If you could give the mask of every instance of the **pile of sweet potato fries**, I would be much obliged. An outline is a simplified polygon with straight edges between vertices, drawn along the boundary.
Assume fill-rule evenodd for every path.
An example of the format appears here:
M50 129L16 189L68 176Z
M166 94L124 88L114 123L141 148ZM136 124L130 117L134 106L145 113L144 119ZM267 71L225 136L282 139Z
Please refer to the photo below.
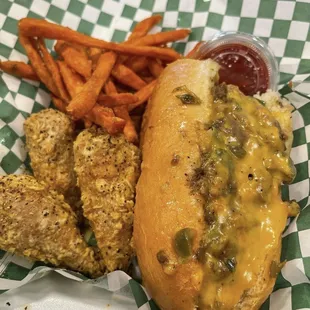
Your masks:
M75 120L83 120L86 128L94 123L105 128L111 135L123 132L129 142L138 143L138 136L130 112L147 101L156 83L156 79L167 64L181 57L175 50L166 47L166 43L186 38L190 31L185 29L149 34L150 29L161 20L161 16L154 15L138 23L133 30L127 41L120 43L109 42L94 38L62 26L42 20L31 18L21 19L19 23L19 39L27 54L31 65L22 62L12 61L0 62L0 69L7 73L23 78L40 81L45 84L51 93L53 103L59 110L68 114ZM57 54L57 59L53 58L46 47L44 39L50 39L57 40L54 48Z

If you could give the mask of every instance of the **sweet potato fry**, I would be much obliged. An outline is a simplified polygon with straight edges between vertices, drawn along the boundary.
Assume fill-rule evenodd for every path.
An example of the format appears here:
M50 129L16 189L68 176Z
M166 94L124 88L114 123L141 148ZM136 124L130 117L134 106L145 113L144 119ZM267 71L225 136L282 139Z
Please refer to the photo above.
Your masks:
M149 69L152 75L156 78L158 78L160 74L161 74L164 69L162 65L155 59L149 59L148 66Z
M36 81L40 81L37 75L31 66L23 62L17 61L0 61L0 69L4 72L9 74L20 78L24 78Z
M136 25L128 39L128 43L129 42L132 40L142 37L148 33L151 29L154 26L162 20L162 16L158 15L154 15L150 17L143 20Z
M74 48L78 51L82 53L87 57L88 57L88 53L87 48L81 45L74 43L69 43L62 40L57 40L55 46L54 44L54 49L58 54L59 52L63 46L68 45L69 45Z
M138 39L132 40L131 43L140 46L145 46L160 45L179 40L186 38L189 34L191 30L185 29L178 29L180 30L175 30L163 32L161 32L154 34L147 35Z
M90 78L91 74L92 66L91 62L87 57L85 54L80 52L70 45L65 43L60 47L59 52L59 53L63 58L68 65L78 73L85 77L86 79Z
M91 37L63 26L50 23L46 21L33 18L24 18L20 20L18 25L20 33L25 36L42 37L50 39L62 40L78 44L89 47L96 47L130 55L139 55L157 58L167 60L174 60L178 59L182 56L173 50L163 48L144 46L138 46L130 44L126 45L109 42Z
M69 93L71 97L72 98L80 92L85 83L82 79L82 77L73 71L72 70L64 61L57 61L57 63L59 67L61 75Z
M65 46L65 42L62 40L57 40L55 46L54 44L54 49L59 56L61 53L62 48Z
M87 58L88 56L87 48L81 45L74 43L69 43L62 40L57 40L56 44L54 46L54 50L59 54L61 54L61 49L66 46L69 45L73 48L80 52L81 53Z
M114 130L122 130L120 129L113 129L114 127L118 128L121 123L117 118L115 121L115 115L111 109L106 108L102 109L97 103L92 110L83 118L85 128L90 127L93 122L99 125L104 127L105 125L111 127L111 132ZM82 80L81 76L74 72L69 68L65 62L61 61L57 61L64 79L66 85L69 91L71 96L74 97L82 88L85 83ZM110 97L105 99L106 95L102 95L101 99L105 102L113 102L112 106L115 106L119 104L118 100L108 96ZM133 97L131 101L136 101L137 97L131 94L129 94ZM120 99L124 100L124 98L118 98ZM54 102L55 106L58 104ZM121 95L120 93L116 95ZM128 102L130 100L127 98Z
M137 107L145 102L150 96L156 84L157 80L155 80L153 81L137 92L135 94L139 99L140 100L135 103L130 105L129 106L128 110L131 111Z
M71 46L82 54L87 58L88 58L88 52L86 47L82 45L74 43L70 43L70 47Z
M106 107L110 108L114 108L112 107L116 106L115 101L115 99L109 95L103 94L101 93L98 98L98 103L96 104L100 104L98 105Z
M133 41L142 37L146 35L151 29L154 25L158 23L162 20L162 16L158 15L155 15L150 17L143 20L136 25L128 39L122 44L132 44L132 40ZM121 55L119 58L119 63L124 63L128 58L129 57L125 55Z
M156 46L162 48L166 50L168 50L171 48L166 48L166 43L175 41L186 38L190 32L190 30L186 29L181 29L179 30L175 30L171 31L161 32L154 34L147 35L142 37L126 41L122 43L123 45L134 44L132 45L143 46ZM128 60L128 56L122 55L120 58L119 62L122 63L126 62Z
M139 72L144 69L148 66L148 58L146 57L135 56L133 57L128 58L124 64L126 66L131 69L131 70L135 72Z
M123 84L129 86L134 89L138 90L144 87L146 84L136 73L124 65L122 64L116 64L111 73L114 78Z
M129 93L119 93L121 94L115 93L110 93L110 95L100 94L98 98L98 102L99 104L107 107L112 108L120 106L128 106L128 105L136 103L139 99L136 95Z
M98 48L97 48L92 47L88 48L88 58L91 60L92 64L92 69L95 70L97 63L99 58L102 53L102 50Z
M133 143L136 144L138 143L138 135L136 131L135 126L130 116L128 111L128 107L122 106L118 107L113 108L114 111L116 116L126 121L126 123L123 130L125 136L128 141Z
M106 116L115 117L115 113L114 113L113 109L105 107L100 106L100 110L98 107L97 110L98 111L99 111ZM97 107L97 103L96 106L94 107Z
M104 88L105 92L107 95L111 95L117 93L117 90L115 85L111 79L107 79L109 80L105 83ZM100 95L99 98L100 100Z
M111 109L96 105L95 105L93 109L86 115L86 118L100 126L104 127L108 132L109 134L113 135L122 132L124 127L126 123L126 121L120 118L114 116L112 111L112 116L109 110Z
M36 48L36 43L35 39L26 37L27 36L19 35L19 40L21 44L24 48L30 61L33 68L39 78L46 86L52 93L58 97L60 96L59 92L53 80L42 59L39 53Z
M53 103L58 110L64 113L66 113L66 108L67 104L62 100L53 95L51 95Z
M128 111L128 106L120 105L119 106L115 106L113 109L115 113L116 116L121 118L125 120L127 122L126 123L123 130L125 136L128 141L136 144L138 141L138 135L136 131L134 123L132 121ZM124 93L118 94L116 88L114 84L110 79L106 84L105 90L108 95L103 95L102 93L99 97L99 101L101 104L100 100L105 96L116 99L117 100L118 97L120 100L119 104L120 103L124 104L125 101L133 98L138 101L138 97L134 95L130 94L126 94ZM122 96L126 95L126 99ZM125 103L129 104L129 100ZM130 95L132 96L127 96Z
M106 52L100 56L96 69L89 80L85 84L80 92L72 99L67 108L67 111L72 115L74 119L80 119L94 107L101 89L107 80L109 76L116 61L117 55L113 52Z
M58 89L60 96L61 99L66 102L69 102L70 99L67 90L66 90L58 67L54 59L48 51L47 49L43 38L38 38L37 40L37 44L38 48L41 53L44 62L55 84Z

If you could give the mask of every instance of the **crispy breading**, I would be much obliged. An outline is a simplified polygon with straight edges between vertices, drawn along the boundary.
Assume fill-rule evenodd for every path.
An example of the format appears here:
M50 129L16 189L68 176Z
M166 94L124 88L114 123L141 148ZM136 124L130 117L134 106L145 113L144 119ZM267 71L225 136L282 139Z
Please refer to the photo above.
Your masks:
M76 176L74 170L73 146L74 134L73 126L69 117L63 113L53 109L45 109L37 113L33 114L25 121L24 126L27 147L31 161L31 165L35 178L40 182L46 183L49 188L55 190L59 193L64 195L65 199L78 214L81 212L80 201L80 192L76 185Z
M76 216L68 204L64 201L63 196L52 190L48 190L45 186L36 181L33 176L21 175L9 175L0 177L0 248L4 250L26 256L33 260L37 260L52 264L56 266L68 268L90 276L95 277L102 275L103 271L95 257L93 249L86 244L77 227L77 220Z
M98 248L99 246L104 263L109 271L120 269L126 270L133 252L130 242L132 237L133 215L135 192L135 187L140 171L140 150L132 144L126 141L123 135L111 136L100 128L91 127L79 134L74 144L75 169L78 177L78 183L81 189L84 213L84 216L89 220L96 237Z

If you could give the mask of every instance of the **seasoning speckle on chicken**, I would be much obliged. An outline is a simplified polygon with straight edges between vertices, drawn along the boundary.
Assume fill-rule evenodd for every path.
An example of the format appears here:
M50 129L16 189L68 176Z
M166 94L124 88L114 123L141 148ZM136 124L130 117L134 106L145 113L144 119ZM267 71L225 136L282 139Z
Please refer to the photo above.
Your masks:
M96 277L102 275L103 271L95 259L95 255L93 249L87 246L77 227L77 221L76 216L68 204L64 201L63 196L52 190L48 191L44 185L37 182L32 176L22 175L9 175L0 177L0 248L4 250L26 256L33 260L37 260L52 264L56 266L68 268L92 277Z
M78 214L80 213L80 195L79 190L76 186L76 176L74 170L73 145L74 135L73 126L69 117L61 112L53 109L45 109L37 113L33 114L24 122L24 127L26 138L26 143L31 160L31 164L35 178L40 182L44 182L51 189L55 190L59 193L64 195L65 199Z
M78 183L81 189L84 213L84 216L89 220L96 237L97 243L102 255L103 260L109 271L120 269L126 270L133 252L130 242L132 237L133 213L135 193L135 187L140 171L140 150L132 144L126 141L123 135L116 136L112 137L102 129L93 127L80 133L74 145L75 168L78 178Z

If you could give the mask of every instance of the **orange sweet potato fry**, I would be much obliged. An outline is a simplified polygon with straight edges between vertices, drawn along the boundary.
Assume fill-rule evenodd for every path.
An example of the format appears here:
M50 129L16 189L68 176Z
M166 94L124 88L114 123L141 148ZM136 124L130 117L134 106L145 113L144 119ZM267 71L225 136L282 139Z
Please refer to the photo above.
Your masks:
M98 111L99 111L106 116L115 117L115 113L114 113L113 109L105 107L100 106L100 110L98 107L97 110ZM97 106L98 105L94 106L97 107Z
M21 78L24 78L36 81L40 81L37 75L31 66L23 62L17 61L0 61L0 68L2 71L14 76Z
M128 101L126 106L123 105L115 106L113 110L114 110L116 116L126 121L126 123L123 130L125 136L128 141L134 143L138 143L138 135L135 128L135 125L132 120L130 116L128 111L128 107L129 101ZM138 100L138 97L134 95L130 94L126 94L124 93L118 94L117 91L116 87L113 82L109 79L105 86L105 90L108 95L103 95L102 93L99 97L99 103L103 96L107 96L113 98L119 98L122 104L131 97L135 99L136 100ZM126 99L122 97L122 96L126 95ZM130 96L127 95L132 95Z
M118 107L116 107L113 109L115 113L116 116L126 121L126 123L123 130L125 136L128 141L133 143L136 144L138 143L138 135L136 131L135 126L130 116L128 111L128 107L122 106Z
M164 69L162 65L155 59L149 59L148 66L149 69L152 75L156 78L158 78Z
M88 47L96 47L130 55L138 55L152 57L167 60L176 60L182 56L172 49L161 48L148 46L138 46L131 44L127 44L127 45L110 42L94 38L78 32L66 27L48 22L46 21L33 18L24 18L20 20L18 25L20 33L25 36L32 37L41 37L49 39L62 40L82 45Z
M146 35L151 29L154 25L158 23L162 20L162 16L158 15L154 15L141 21L136 25L131 34L127 40L128 41L122 42L125 44L132 44L133 41L142 37ZM125 55L121 55L119 58L119 63L124 63L128 58L129 57Z
M86 47L82 45L74 43L70 43L70 47L71 46L81 53L82 54L87 58L88 56L88 52Z
M24 48L35 72L39 78L46 86L52 93L59 97L60 95L58 90L53 80L42 59L37 49L36 48L36 41L35 39L26 37L27 36L20 35L19 40L21 44Z
M55 46L54 44L54 49L56 52L56 53L60 55L61 53L62 48L65 46L65 42L62 40L57 40Z
M173 51L173 49L169 48L166 47L166 43L175 41L186 38L190 32L190 30L186 29L181 29L179 30L175 30L171 31L161 32L154 34L147 35L136 39L132 39L131 41L127 41L122 43L124 45L131 44L139 46L156 46L163 49ZM125 55L121 55L120 59L119 60L120 63L125 63L125 61L128 65L128 59L129 57Z
M69 43L62 40L57 40L56 44L54 46L54 50L59 54L61 53L61 49L66 46L69 45L73 48L80 52L81 53L85 55L85 57L89 57L88 56L87 48L81 45L74 43Z
M108 132L109 134L113 135L122 132L124 127L126 123L126 121L120 118L114 116L114 114L112 111L112 116L109 108L106 108L99 105L95 105L93 109L86 115L86 118L100 126L104 127Z
M144 46L161 45L186 38L189 34L191 30L185 29L178 29L180 30L175 30L163 32L161 32L154 34L147 35L145 36L131 41L131 43L140 46Z
M96 104L100 104L98 105L106 107L110 108L114 108L112 107L116 106L115 99L109 95L108 95L101 93L98 98L98 103Z
M104 90L107 95L111 95L117 93L117 91L116 87L114 83L111 79L107 79L109 80L105 83L104 88ZM100 96L99 97L100 99Z
M58 59L57 63L59 67L60 72L67 89L72 99L78 93L80 92L85 83L80 75L79 75L72 70L64 61L59 61Z
M128 110L131 111L137 107L145 102L150 97L155 86L156 86L157 80L155 80L153 81L137 92L134 94L140 99L136 103L129 105Z
M73 97L66 110L72 115L74 119L80 119L92 109L95 105L99 94L103 86L107 80L109 76L116 61L117 55L113 52L106 52L100 56L96 69L93 73L91 77L84 85L81 90L77 95Z
M98 48L93 47L89 47L91 48L88 48L88 57L91 61L92 63L92 67L93 71L95 69L99 58L102 53L102 50Z
M141 21L136 25L128 39L128 43L129 42L132 40L142 37L148 33L151 29L154 26L162 20L162 16L158 15L154 15Z
M89 128L93 122L105 128L106 126L109 128L106 128L110 133L115 132L121 132L123 127L125 126L123 121L115 117L115 115L111 109L102 107L97 103L93 108L83 119L85 128ZM73 97L79 93L85 83L83 81L80 75L74 72L69 68L65 62L61 61L57 61L58 64L66 85L69 91L71 96ZM118 105L118 101L115 99L110 97L105 99L106 96L102 95L103 103L109 102L113 102L112 106ZM137 97L131 94L130 95L137 101Z
M60 96L61 99L66 102L69 102L70 99L67 90L66 90L58 67L54 59L48 51L47 49L43 38L38 38L37 40L37 44L38 48L41 53L44 62L55 84L58 89Z
M85 77L86 79L90 78L92 69L92 64L85 54L77 50L73 47L68 44L64 44L60 49L59 53L63 58L68 65L78 73Z
M139 72L146 68L147 68L148 64L148 59L147 57L133 56L126 60L127 61L123 64L126 66L131 69L131 70L135 72Z
M138 90L144 87L146 84L136 73L124 65L122 64L116 64L112 71L112 76L117 80L123 84L129 86L134 89Z
M51 95L53 103L58 110L64 113L66 113L66 108L67 104L62 100L53 95Z
M128 106L128 105L136 103L139 99L136 95L129 93L118 93L120 94L113 92L115 93L110 93L110 95L100 94L98 98L98 102L99 104L107 107L112 108L120 106Z

